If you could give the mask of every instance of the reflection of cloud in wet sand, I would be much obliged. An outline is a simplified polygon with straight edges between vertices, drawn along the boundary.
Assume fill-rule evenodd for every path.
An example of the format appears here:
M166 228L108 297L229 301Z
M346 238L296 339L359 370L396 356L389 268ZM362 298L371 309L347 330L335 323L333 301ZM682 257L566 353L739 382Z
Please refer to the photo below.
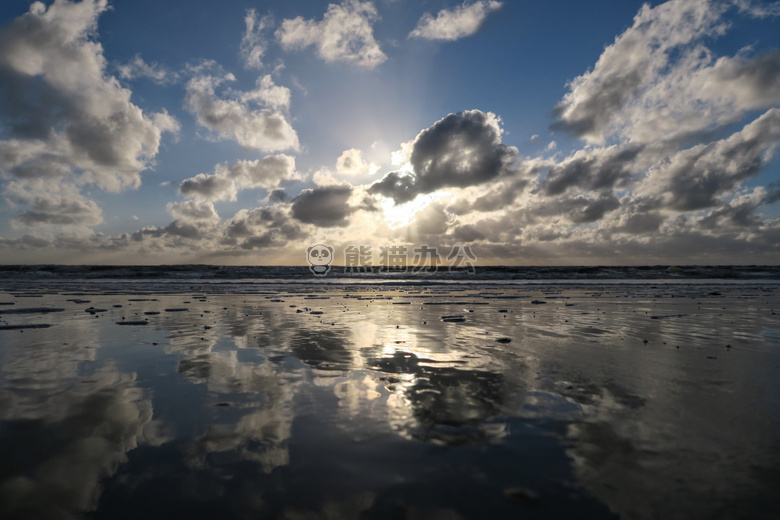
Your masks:
M762 511L768 512L773 506L759 503L776 492L767 469L780 460L780 451L764 444L756 437L753 442L744 440L759 426L742 423L722 426L717 430L704 431L706 422L701 414L689 411L686 417L678 412L683 408L663 406L662 416L658 417L659 409L614 386L600 388L594 386L577 391L587 413L587 421L568 424L566 436L572 444L567 453L572 461L577 481L623 518L639 519L746 518L775 518L763 515ZM719 410L726 413L725 406Z
M232 401L231 405L247 411L234 422L214 424L194 440L188 451L188 463L190 467L202 469L211 468L221 464L214 455L231 453L238 459L259 463L265 472L270 473L274 468L287 465L289 461L287 442L290 437L293 419L293 399L300 384L294 374L284 374L278 365L269 360L258 363L238 360L238 349L226 350L214 350L217 341L206 341L194 342L186 338L173 340L167 350L182 356L177 371L185 375L194 382L207 384L211 400L218 402ZM245 338L234 338L235 345L240 349L247 346Z
M141 444L160 445L164 440L160 433L157 421L152 420L152 401L143 398L143 392L135 386L135 377L107 369L97 373L78 387L51 397L50 404L54 414L41 414L34 419L28 414L20 421L9 420L0 451L4 466L0 470L0 513L1 518L50 519L80 518L84 512L94 510L101 491L100 479L114 474L120 464L127 460L126 453ZM18 410L22 416L25 410Z
M389 421L393 429L406 437L440 444L451 445L491 442L497 442L508 433L506 424L492 420L500 414L504 398L503 391L503 377L496 373L448 367L441 367L422 364L417 356L411 353L398 351L393 356L372 360L373 367L391 375L384 377L386 387L390 394L387 401Z

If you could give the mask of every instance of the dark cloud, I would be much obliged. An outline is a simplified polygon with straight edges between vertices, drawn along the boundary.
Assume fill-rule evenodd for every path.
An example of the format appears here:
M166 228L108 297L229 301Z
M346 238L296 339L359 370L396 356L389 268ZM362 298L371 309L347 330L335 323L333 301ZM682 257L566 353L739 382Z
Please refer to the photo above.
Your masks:
M665 219L661 214L654 212L652 213L634 213L621 218L618 225L611 229L613 231L637 235L642 235L657 232Z
M517 199L525 190L529 186L530 181L524 178L519 178L509 182L499 183L484 194L477 197L474 202L462 197L452 202L447 209L452 213L456 215L465 215L474 211L483 212L489 212L503 209L515 203Z
M451 114L420 133L414 141L410 161L415 173L421 192L426 193L445 187L465 187L483 183L508 172L512 163L517 156L517 149L502 144L498 117L490 113L486 114L478 110L471 110L455 114Z
M402 204L414 199L420 192L415 177L406 173L400 172L390 172L380 180L371 185L367 192L386 197L392 198L396 204Z
M212 201L227 200L235 200L237 192L237 188L233 180L221 175L208 175L201 173L194 177L184 180L181 184L179 190L182 195L197 197Z
M561 194L572 188L594 191L624 188L628 185L632 175L632 163L643 149L642 145L613 146L606 148L580 150L565 160L549 169L541 184L542 191L548 196Z
M369 193L381 195L389 198L393 198L396 204L401 204L413 200L420 192L416 182L416 178L412 175L401 172L394 171L389 173L379 181L373 184L369 189Z
M757 187L751 192L736 197L727 204L713 210L705 217L699 221L699 225L704 229L712 231L725 232L737 230L744 231L751 230L755 231L766 224L756 212L759 207L772 202L778 198L778 191L768 191L763 187Z
M477 109L449 115L418 134L413 143L410 160L414 175L393 171L371 187L370 192L393 198L397 204L414 199L419 193L429 193L445 187L466 187L481 184L505 175L510 175L516 172L517 149L503 144L501 138L500 119L492 113L483 113Z
M290 201L289 197L283 189L275 189L269 192L268 199L271 204L277 203L284 203Z
M16 239L5 239L0 236L0 246L11 249L11 248L20 250L35 249L39 249L49 247L53 245L50 240L28 234L26 234L21 237Z
M30 200L30 207L15 219L14 222L28 226L51 225L96 225L102 222L102 212L94 201L79 198L71 199L40 196Z
M352 187L348 185L335 185L303 190L293 201L291 208L292 216L301 222L313 224L319 227L343 227L349 224L348 218L355 208L349 206L348 202L352 194Z
M467 243L484 240L487 236L476 227L471 225L466 225L462 226L458 226L453 232L453 237L457 242Z
M609 193L601 196L595 199L591 199L584 197L578 197L561 201L561 205L568 209L566 215L574 224L585 224L601 220L605 214L620 207L620 202L613 194Z
M162 230L168 235L194 240L198 240L204 238L205 234L203 228L194 224L178 221L180 220L174 220Z
M780 133L780 109L771 109L727 139L681 151L655 165L650 169L648 178L639 189L640 194L654 200L657 206L682 211L694 211L720 205L719 196L730 193L744 181L758 174L762 167L762 161L767 150L776 146Z

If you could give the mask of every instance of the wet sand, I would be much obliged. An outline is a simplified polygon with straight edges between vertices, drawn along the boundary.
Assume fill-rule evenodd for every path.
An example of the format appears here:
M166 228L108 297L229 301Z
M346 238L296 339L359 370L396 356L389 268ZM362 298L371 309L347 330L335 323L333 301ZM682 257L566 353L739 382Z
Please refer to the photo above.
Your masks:
M271 518L298 519L625 518L630 519L777 518L780 498L780 286L763 284L641 284L599 285L555 284L513 285L357 286L221 284L5 286L0 300L0 518Z

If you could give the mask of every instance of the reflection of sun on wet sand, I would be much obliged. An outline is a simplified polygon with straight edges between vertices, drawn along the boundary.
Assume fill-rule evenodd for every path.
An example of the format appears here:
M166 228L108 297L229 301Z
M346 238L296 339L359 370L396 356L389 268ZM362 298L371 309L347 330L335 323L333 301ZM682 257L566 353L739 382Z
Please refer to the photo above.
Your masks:
M268 518L481 518L488 509L493 518L515 518L531 506L540 517L651 518L761 517L780 505L774 490L780 485L780 410L778 293L772 285L502 285L489 283L438 286L172 285L146 291L42 286L0 293L0 456L0 513L3 518L155 517L153 511L172 511L191 518L260 516Z

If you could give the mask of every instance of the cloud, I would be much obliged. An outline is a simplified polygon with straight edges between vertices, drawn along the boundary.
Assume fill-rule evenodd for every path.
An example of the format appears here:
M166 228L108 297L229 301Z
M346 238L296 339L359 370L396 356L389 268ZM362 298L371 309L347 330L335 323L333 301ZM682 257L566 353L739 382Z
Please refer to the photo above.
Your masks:
M184 221L192 221L219 222L219 216L211 202L203 201L188 200L180 202L171 202L167 204L167 211L174 219Z
M303 190L293 201L291 208L293 217L302 222L312 224L318 227L343 227L349 224L348 218L355 209L348 204L353 190L349 184L329 186Z
M414 173L392 172L371 187L369 192L391 197L398 203L410 200L420 193L429 193L445 187L455 187L462 188L479 184L516 173L517 148L502 144L501 137L503 131L500 126L500 118L491 112L485 113L478 110L470 110L447 116L419 133L412 144L409 162Z
M502 2L491 0L478 0L471 4L466 3L452 10L441 9L435 18L430 13L426 13L421 17L413 31L409 34L409 38L420 38L434 40L452 41L475 34L479 29L489 13L502 7Z
M634 161L642 150L642 145L615 145L605 148L591 148L579 150L564 160L549 169L541 183L541 187L546 195L559 195L570 189L578 189L591 191L604 190L609 190L627 187L634 172L632 168Z
M264 152L295 150L299 148L298 135L282 113L268 108L252 107L253 102L262 101L268 106L279 101L279 90L274 91L272 82L264 84L262 79L258 89L249 92L235 93L233 97L224 98L217 94L217 88L223 83L235 80L231 73L219 77L211 75L196 75L186 85L185 107L193 114L200 125L216 133L221 139L234 140L244 147L257 149Z
M216 170L235 180L240 189L261 187L268 189L278 186L280 182L287 180L299 180L300 178L295 171L295 158L284 154L279 154L256 160L244 160L238 161L226 169L221 165Z
M392 198L396 204L401 204L411 201L420 194L415 176L408 173L398 171L394 171L387 174L379 181L371 185L369 189L369 193L381 195L388 198Z
M336 164L338 173L346 175L358 175L366 173L372 175L379 170L379 166L373 163L369 163L364 160L361 151L353 148L354 149L345 150L339 157Z
M178 80L178 74L168 70L164 67L156 63L148 63L144 61L140 54L136 54L132 60L125 64L116 65L120 78L129 80L141 77L150 79L154 82L161 85L169 84Z
M555 110L560 118L554 128L570 131L591 142L602 142L613 115L639 94L643 85L648 84L668 66L671 52L706 35L713 36L721 34L726 30L720 18L725 9L723 4L706 0L673 0L653 7L645 4L635 17L633 25L616 38L614 43L606 48L599 58L594 68L570 82L569 90Z
M290 201L289 197L283 189L274 189L269 192L268 199L269 203L284 203Z
M240 46L240 52L246 67L253 69L259 69L263 67L263 59L267 48L267 44L266 40L263 36L263 31L269 28L272 23L272 18L270 15L259 19L255 9L248 9L244 18L245 24L245 32L242 38Z
M233 180L222 175L209 175L200 173L194 177L184 180L180 185L179 190L181 194L187 197L194 197L211 201L235 201L238 191L235 183Z
M51 194L44 194L30 199L28 209L11 222L15 224L21 224L27 226L56 225L83 225L90 226L99 224L103 221L102 212L95 202L76 195L72 198L58 197Z
M182 182L179 189L181 195L212 201L228 200L235 201L238 192L244 189L264 188L269 189L276 187L283 181L299 180L300 176L295 171L295 158L284 154L278 154L255 160L240 160L231 165L224 163L216 165L214 174L199 174Z
M284 49L302 49L312 45L316 47L320 57L327 62L341 61L366 68L373 68L385 61L387 58L374 38L372 25L378 18L377 10L372 2L361 2L357 0L345 0L340 4L330 4L321 21L307 20L300 17L285 19L275 35Z
M698 145L678 152L652 166L647 173L647 177L637 190L638 195L659 207L680 211L694 211L720 205L718 197L732 193L744 181L760 173L763 160L768 160L780 139L780 109L772 108L739 131L724 139L711 143Z
M245 102L254 101L259 101L272 108L278 110L285 110L289 109L291 98L291 93L289 88L282 86L276 85L270 75L264 75L256 81L257 88L252 91L241 93L241 100Z
M247 210L241 210L223 226L221 243L235 246L242 250L249 250L273 247L283 247L290 241L303 239L308 235L295 223L291 221L289 205L258 208Z
M780 16L780 2L767 2L763 0L731 0L739 9L740 11L760 18L772 16Z
M673 142L680 143L696 138L721 126L738 121L749 111L771 107L780 103L780 51L774 50L753 56L747 47L734 56L715 59L712 51L703 45L704 37L718 37L726 32L728 23L722 18L732 4L714 0L673 0L652 8L645 5L635 17L633 26L616 38L614 43L605 49L593 69L570 82L569 91L555 109L559 119L552 128L569 131L590 142L601 143L613 135L643 143ZM761 16L755 8L742 6L741 12L755 16Z
M49 6L36 2L30 5L29 11L0 30L0 116L4 122L6 139L0 142L0 176L13 180L13 190L36 188L38 196L22 200L31 206L14 222L24 225L59 224L77 224L94 225L102 221L98 205L78 194L77 185L96 184L103 189L115 192L140 186L140 173L147 168L156 155L164 132L178 133L179 123L166 112L147 114L131 102L131 92L120 85L116 78L108 75L102 47L95 39L98 17L108 8L106 1L84 1L79 3L56 2ZM55 179L58 183L40 183L41 179ZM60 192L69 186L67 194Z

